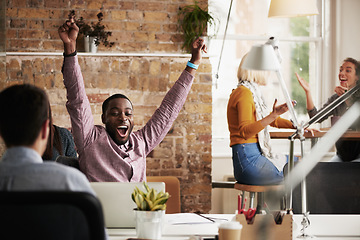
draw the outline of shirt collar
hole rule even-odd
[[[3,163],[4,162],[8,162],[20,164],[23,163],[42,163],[43,161],[40,155],[34,149],[27,147],[20,146],[18,147],[12,147],[7,149],[4,154],[2,158]]]
[[[130,145],[130,137],[129,139],[126,143],[119,146],[121,148],[119,149],[125,150],[125,151],[129,149]]]

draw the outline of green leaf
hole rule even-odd
[[[152,209],[154,205],[154,204],[150,199],[146,198],[145,199],[145,200],[149,209]]]
[[[169,197],[167,196],[163,196],[165,197],[160,198],[155,201],[153,205],[156,205],[154,206],[158,205],[162,205],[166,203]]]
[[[166,210],[166,204],[162,205],[157,205],[152,208],[151,211],[164,210]]]
[[[143,209],[144,197],[143,199],[142,195],[138,194],[135,196],[135,202],[137,206],[137,208],[142,210]]]
[[[149,199],[154,202],[156,199],[156,195],[157,195],[155,190],[152,188],[149,193]]]
[[[146,182],[143,183],[146,190],[148,193],[150,190],[150,189]]]
[[[183,37],[184,43],[182,47],[185,50],[189,52],[191,51],[191,45],[195,39],[206,34],[207,25],[212,26],[216,29],[217,22],[211,14],[206,10],[201,9],[197,2],[194,0],[194,4],[185,6],[179,9],[178,14],[178,20],[179,28],[183,33]]]

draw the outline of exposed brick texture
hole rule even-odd
[[[59,51],[62,45],[60,41],[57,37],[57,29],[67,17],[70,10],[75,9],[77,17],[82,16],[88,23],[97,21],[97,14],[102,8],[106,30],[112,32],[110,40],[116,43],[110,50],[115,51],[128,52],[181,52],[181,38],[177,26],[177,21],[178,17],[177,12],[180,7],[193,3],[193,0],[151,0],[147,1],[141,0],[91,0],[87,1],[79,0],[8,0],[7,9],[6,13],[7,17],[6,27],[8,32],[6,41],[7,41],[7,51]],[[200,6],[207,7],[207,0],[199,0]],[[109,50],[100,44],[98,51],[104,51]]]
[[[113,34],[110,39],[116,43],[112,48],[99,47],[98,52],[181,53],[181,40],[177,27],[177,9],[188,4],[193,4],[193,0],[124,0],[93,0],[89,1],[79,0],[8,0],[6,12],[6,52],[62,52],[63,46],[57,35],[57,26],[63,23],[71,9],[75,9],[77,14],[90,21],[95,21],[100,8],[103,7],[104,23]],[[211,66],[208,59],[204,58],[196,74],[196,78],[183,109],[164,140],[147,157],[147,175],[170,175],[177,176],[181,183],[181,192],[182,212],[209,212],[211,207],[211,141],[212,87]],[[188,57],[117,57],[83,56],[79,55],[79,59],[85,81],[86,91],[90,101],[96,125],[101,123],[101,104],[104,99],[112,94],[121,92],[129,97],[134,105],[135,130],[144,125],[161,102],[165,94],[177,79],[185,67]],[[54,121],[58,125],[71,128],[70,120],[65,106],[66,96],[61,74],[62,56],[11,56],[7,55],[5,64],[1,61],[0,82],[0,90],[13,84],[30,83],[45,89],[50,98]],[[6,148],[0,139],[0,157]],[[207,0],[198,0],[203,6],[207,7]],[[77,45],[81,52],[81,39]]]

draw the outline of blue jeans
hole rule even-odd
[[[246,143],[244,144],[237,144],[232,146],[233,165],[234,169],[234,174],[236,181],[242,183],[246,184],[259,185],[267,185],[274,184],[278,183],[282,181],[284,177],[283,172],[278,170],[271,161],[261,154],[260,147],[258,143]]]

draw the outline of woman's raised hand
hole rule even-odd
[[[346,83],[342,83],[341,81],[340,86],[336,86],[334,92],[335,90],[335,93],[339,96],[343,95],[349,88],[348,89],[348,84]]]
[[[304,90],[306,92],[310,92],[310,87],[308,82],[306,81],[301,77],[300,76],[298,73],[295,73],[296,76],[299,83]]]

